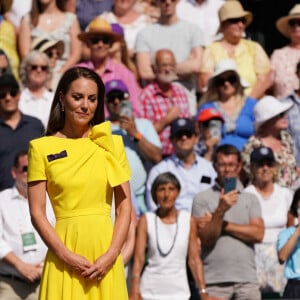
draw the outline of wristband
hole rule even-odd
[[[203,288],[199,290],[199,293],[202,294],[206,294],[207,292],[205,288]]]
[[[134,136],[134,142],[138,142],[142,139],[143,135],[139,132],[137,132]]]

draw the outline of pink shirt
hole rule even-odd
[[[104,84],[109,81],[114,79],[118,79],[124,82],[128,89],[130,99],[132,104],[134,115],[136,117],[140,116],[140,104],[139,100],[140,88],[137,82],[133,73],[128,69],[124,65],[114,61],[112,59],[108,58],[103,75],[98,73],[104,83]],[[85,67],[91,69],[95,71],[95,67],[92,61],[88,61],[77,64],[77,66]]]

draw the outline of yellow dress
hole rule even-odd
[[[47,180],[47,189],[56,217],[55,230],[68,249],[87,258],[92,263],[110,247],[113,231],[113,225],[110,215],[113,187],[128,180],[130,172],[121,136],[111,135],[110,122],[105,122],[99,125],[94,126],[88,138],[73,139],[50,136],[39,138],[30,142],[29,159],[28,182],[43,180]],[[120,255],[111,269],[100,281],[89,281],[68,270],[63,262],[56,257],[52,251],[48,250],[44,266],[40,290],[40,300],[121,300],[129,299],[126,285],[123,261]]]

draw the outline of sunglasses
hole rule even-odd
[[[95,45],[99,43],[100,41],[104,44],[108,45],[112,43],[112,41],[110,37],[106,36],[98,36],[96,37],[91,37],[90,40],[91,44]]]
[[[11,88],[10,90],[1,90],[0,93],[0,99],[4,99],[5,98],[7,94],[10,94],[11,97],[15,97],[18,93],[19,89],[15,88]]]
[[[176,139],[180,139],[184,136],[188,137],[186,138],[191,138],[194,134],[193,132],[189,131],[184,131],[180,132],[173,137]]]
[[[126,94],[128,93],[124,93],[120,91],[113,91],[106,96],[107,102],[114,102],[116,98],[120,100],[120,101],[124,100],[128,98],[125,94]]]
[[[26,165],[22,166],[21,166],[19,170],[20,172],[24,173],[28,171],[28,166]]]
[[[300,26],[300,19],[291,19],[293,20],[289,20],[289,21],[288,23],[290,27]]]
[[[244,17],[240,18],[234,18],[226,20],[228,21],[228,23],[232,24],[236,24],[240,22],[244,24],[246,24],[246,18]]]
[[[266,165],[269,167],[273,167],[275,166],[275,162],[267,160],[262,160],[264,161],[260,161],[255,164],[259,167],[262,167]]]
[[[30,65],[30,70],[32,71],[36,71],[36,70],[40,69],[44,72],[48,70],[48,66],[46,65],[37,65],[34,64]]]
[[[229,82],[231,84],[235,84],[237,81],[237,77],[234,75],[232,75],[227,77],[221,78],[217,78],[215,81],[216,85],[218,86],[222,86],[226,83],[224,82]]]
[[[59,52],[57,50],[54,50],[50,51],[46,52],[46,53],[49,58],[58,57],[59,57]]]

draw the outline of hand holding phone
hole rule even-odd
[[[121,102],[121,106],[120,115],[124,115],[130,118],[134,117],[133,116],[132,108],[132,104],[130,100],[122,100]]]
[[[224,181],[224,194],[228,193],[229,192],[236,189],[236,178],[232,177],[228,178],[225,178]]]

